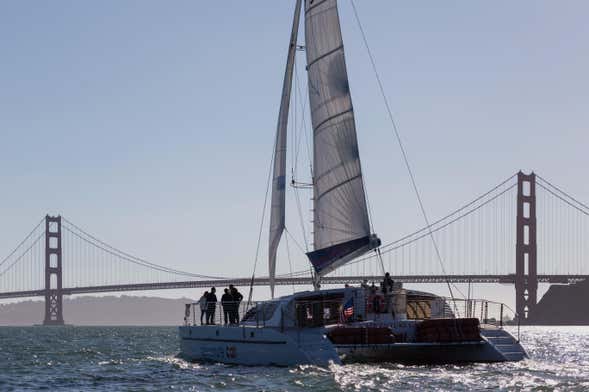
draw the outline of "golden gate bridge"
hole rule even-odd
[[[432,224],[380,247],[380,255],[372,254],[348,264],[322,280],[324,284],[352,284],[364,281],[380,281],[383,265],[395,280],[408,283],[495,283],[515,285],[516,312],[523,323],[538,302],[538,283],[568,284],[589,278],[589,206],[537,174],[519,172]],[[64,325],[63,296],[77,294],[209,287],[214,285],[265,286],[269,284],[268,277],[231,277],[197,274],[150,262],[107,244],[63,216],[46,216],[0,263],[0,299],[31,297],[45,297],[45,325]],[[279,275],[276,280],[277,285],[308,285],[312,283],[309,269]],[[444,262],[441,270],[429,235],[434,237]]]

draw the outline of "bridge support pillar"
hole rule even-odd
[[[44,325],[64,325],[62,299],[63,299],[62,286],[62,243],[61,216],[53,217],[47,215],[45,219],[45,312]]]
[[[527,175],[519,171],[518,176],[517,209],[516,248],[516,275],[515,279],[516,299],[516,309],[520,322],[525,323],[537,303],[537,294],[538,282],[537,273],[536,210],[536,177],[534,173]]]

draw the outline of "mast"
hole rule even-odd
[[[358,147],[354,114],[348,79],[337,4],[337,0],[305,0],[305,32],[310,108],[312,121],[314,146],[313,153],[314,251],[306,253],[316,272],[315,286],[318,287],[320,278],[338,267],[380,245],[380,240],[371,231]]]
[[[297,0],[295,10],[285,72],[276,134],[275,145],[272,188],[271,211],[269,238],[269,278],[272,299],[274,297],[276,258],[277,250],[285,225],[285,202],[287,131],[289,109],[295,57],[300,19],[300,12],[302,4],[302,0]]]

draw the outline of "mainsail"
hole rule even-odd
[[[272,188],[271,211],[269,239],[269,277],[272,299],[274,295],[276,259],[277,250],[285,225],[285,199],[286,167],[287,130],[293,72],[299,25],[301,5],[302,0],[297,0],[289,48],[279,113],[275,145]]]
[[[350,260],[380,245],[378,238],[371,233],[357,141],[354,115],[347,74],[342,37],[336,0],[305,0],[305,32],[309,93],[314,139],[313,177],[314,203],[314,251],[307,254],[318,277],[325,275]]]

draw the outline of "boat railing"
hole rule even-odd
[[[489,324],[502,327],[504,324],[508,324],[514,322],[516,318],[515,313],[510,307],[503,303],[499,302],[482,299],[472,299],[450,298],[440,297],[439,299],[432,302],[431,318],[453,318],[457,317],[464,318],[478,318],[482,324]]]
[[[518,342],[520,331],[520,321],[517,313],[510,307],[504,303],[483,299],[475,299],[445,298],[443,297],[438,300],[432,301],[432,310],[431,318],[477,318],[481,324],[492,325],[502,329],[506,325],[517,326]]]
[[[257,318],[261,318],[261,321],[265,322],[264,311],[267,307],[260,305],[270,301],[262,302],[232,301],[230,302],[223,302],[207,303],[203,308],[199,302],[185,304],[184,315],[184,325],[188,326],[207,325],[238,325],[240,322],[252,317],[255,312]],[[260,313],[254,310],[259,308],[263,309]]]

